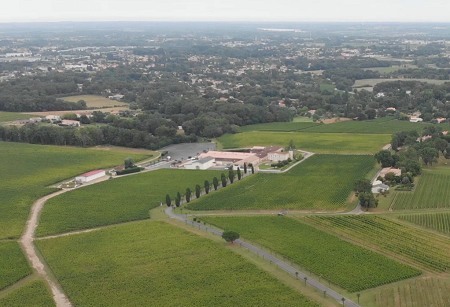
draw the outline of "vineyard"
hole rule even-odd
[[[63,194],[48,201],[42,212],[41,219],[37,232],[38,236],[60,233],[129,221],[145,219],[149,217],[149,210],[158,206],[161,202],[165,203],[165,197],[168,192],[174,200],[177,192],[183,193],[188,186],[193,190],[196,184],[202,184],[206,180],[212,181],[213,176],[219,177],[220,173],[215,171],[178,170],[172,169],[164,169],[145,173],[137,175],[114,179]]]
[[[357,216],[310,216],[306,219],[315,224],[335,233],[357,241],[364,245],[371,245],[382,251],[388,251],[395,255],[408,260],[420,266],[432,271],[439,272],[447,272],[450,268],[450,238],[446,238],[441,236],[377,216],[366,216],[361,215]]]
[[[286,131],[284,132],[298,131],[317,126],[321,125],[316,123],[310,122],[273,122],[275,123],[257,124],[253,125],[243,126],[239,128],[239,132],[260,131]]]
[[[0,111],[0,123],[24,119],[28,119],[33,116],[32,115],[22,114],[23,113],[8,112],[4,112]]]
[[[18,243],[10,241],[11,242],[0,242],[0,290],[14,283],[28,275],[32,273],[24,256],[20,248]]]
[[[440,208],[450,208],[450,168],[440,168],[438,169],[428,169],[424,170],[414,191],[410,192],[396,192],[392,201],[392,209],[417,209]]]
[[[244,180],[233,184],[217,192],[190,203],[187,207],[193,210],[230,210],[253,209],[325,209],[336,210],[345,208],[350,193],[356,180],[364,177],[373,167],[375,162],[372,156],[314,155],[284,174],[265,174],[259,173]]]
[[[234,134],[227,134],[217,139],[224,148],[238,148],[256,146],[273,145],[286,146],[292,139],[297,148],[318,153],[335,154],[372,154],[380,150],[385,145],[389,143],[391,139],[391,134],[365,134],[343,133],[314,133],[301,130],[300,132],[283,132],[261,131],[253,131]]]
[[[38,247],[71,300],[74,306],[268,306],[317,306],[296,291],[283,284],[267,273],[225,247],[225,243],[217,243],[163,222],[145,221],[136,223],[126,224],[84,234],[37,241]]]
[[[29,306],[38,307],[44,307],[55,306],[55,304],[48,289],[46,284],[43,281],[35,280],[28,283],[24,285],[24,286],[14,290],[5,297],[0,297],[0,306],[17,307]]]
[[[445,234],[450,234],[450,213],[431,213],[429,214],[419,214],[405,215],[399,216],[399,219],[407,221],[418,225],[427,228],[435,230],[441,232]]]
[[[243,238],[262,245],[287,258],[301,267],[351,292],[355,292],[419,275],[419,271],[410,267],[387,258],[382,255],[352,244],[296,220],[283,217],[269,217],[213,217],[201,218],[206,222],[218,226],[223,229],[229,229],[239,232]]]

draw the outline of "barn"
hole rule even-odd
[[[78,183],[86,183],[92,181],[101,177],[105,176],[106,174],[105,170],[94,170],[80,175],[75,178],[75,181]]]

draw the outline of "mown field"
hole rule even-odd
[[[320,125],[321,124],[310,122],[275,122],[273,123],[257,124],[253,125],[243,126],[239,128],[239,132],[260,131],[284,131],[288,132],[293,131],[298,131],[306,129]]]
[[[239,232],[243,238],[262,245],[282,255],[306,270],[311,271],[315,274],[348,291],[354,292],[370,288],[418,275],[420,271],[394,261],[384,256],[344,241],[339,238],[316,229],[299,221],[283,217],[201,217],[205,221],[221,228]]]
[[[383,252],[387,251],[394,256],[399,257],[426,269],[436,272],[447,272],[450,268],[450,238],[438,235],[431,232],[377,216],[360,215],[358,216],[309,216],[307,220],[332,232],[358,241],[365,246],[372,246]]]
[[[162,222],[143,222],[128,224],[85,234],[38,241],[37,245],[75,306],[318,306],[284,285],[228,249],[221,243],[214,242]]]
[[[8,242],[0,242],[0,290],[14,283],[32,273],[28,265],[27,261],[22,253],[18,243],[10,241]]]
[[[450,212],[448,213],[439,213],[417,214],[405,215],[399,216],[399,219],[427,228],[441,232],[445,234],[450,234]]]
[[[349,156],[345,155],[314,155],[284,174],[266,174],[260,173],[246,178],[240,182],[236,182],[219,191],[203,197],[187,205],[187,209],[198,210],[232,210],[255,209],[293,209],[338,210],[346,207],[348,198],[353,188],[354,182],[358,179],[364,178],[369,171],[374,167],[375,162],[372,156],[358,155]]]
[[[39,280],[33,280],[20,288],[13,291],[6,296],[2,297],[0,295],[0,306],[17,307],[29,306],[36,307],[46,307],[55,306],[54,302],[51,295],[44,282]]]
[[[213,176],[221,176],[219,171],[207,171],[164,169],[111,180],[63,194],[48,201],[42,212],[41,219],[37,232],[38,236],[47,235],[119,223],[128,221],[145,219],[149,218],[149,210],[158,206],[162,201],[165,207],[165,195],[169,193],[174,200],[177,192],[184,194],[188,186],[193,192],[196,184],[203,186],[205,180],[212,182]]]
[[[0,111],[0,123],[24,119],[28,119],[32,116],[26,114],[11,112],[6,112]]]
[[[380,150],[385,145],[391,142],[391,134],[373,134],[323,133],[289,132],[253,131],[234,134],[227,134],[217,139],[222,144],[223,148],[241,148],[261,145],[262,146],[275,145],[286,146],[292,139],[297,148],[317,153],[338,154],[372,154]]]
[[[123,152],[107,151],[91,149],[36,145],[16,143],[0,142],[0,154],[2,177],[0,184],[0,228],[0,238],[18,238],[22,232],[33,201],[44,195],[51,193],[55,189],[45,188],[48,186],[62,180],[90,170],[122,164],[124,159],[130,156],[136,161],[148,156],[144,154],[127,154]]]
[[[361,295],[361,302],[363,306],[391,307],[406,306],[421,306],[446,307],[450,306],[450,281],[441,278],[427,277],[401,282],[400,284],[391,286],[384,287],[371,293]]]
[[[63,97],[62,99],[69,102],[78,102],[79,100],[83,100],[85,101],[88,108],[101,108],[105,107],[122,106],[127,104],[125,103],[120,101],[112,100],[108,98],[102,96],[94,95],[74,95],[76,96],[71,96]]]
[[[422,174],[414,190],[410,192],[394,192],[391,206],[394,210],[411,209],[449,208],[450,208],[450,167],[439,167],[441,168],[428,169],[424,169]]]

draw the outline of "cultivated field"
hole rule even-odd
[[[402,282],[391,286],[387,286],[375,291],[373,293],[363,294],[361,302],[363,306],[392,307],[405,306],[421,306],[446,307],[450,306],[450,281],[441,278],[427,277]],[[367,297],[368,299],[367,304],[365,298]]]
[[[66,193],[49,200],[42,212],[41,219],[37,232],[38,236],[60,233],[136,220],[149,219],[149,210],[160,205],[161,201],[165,207],[165,195],[169,193],[174,201],[177,191],[184,195],[187,186],[193,191],[196,184],[203,186],[205,180],[212,182],[212,178],[221,174],[216,171],[207,171],[164,169],[111,180]]]
[[[0,290],[14,283],[32,273],[25,258],[17,242],[8,241],[10,242],[0,242]]]
[[[399,216],[399,219],[421,226],[427,228],[441,232],[445,234],[450,234],[450,212],[448,213],[437,213],[421,214],[417,214],[405,215]]]
[[[373,157],[369,156],[314,155],[284,174],[266,174],[260,173],[245,179],[241,182],[236,182],[217,192],[204,197],[188,205],[188,209],[199,210],[225,210],[260,209],[291,209],[338,210],[346,207],[348,198],[356,180],[364,177],[373,168],[375,163]]]
[[[20,113],[10,112],[4,112],[0,111],[0,123],[5,122],[16,121],[14,120],[29,119],[30,117],[30,115]]]
[[[56,306],[46,286],[43,281],[34,280],[20,288],[13,291],[4,297],[0,297],[0,306],[17,307],[29,306],[36,307],[45,307]]]
[[[317,126],[321,125],[316,123],[310,122],[273,122],[275,123],[258,124],[239,127],[239,132],[260,131],[283,131],[287,132],[294,131],[298,131]]]
[[[420,271],[389,259],[384,256],[352,244],[296,220],[283,217],[263,217],[206,217],[201,219],[208,223],[218,226],[223,229],[233,230],[239,232],[243,238],[262,245],[282,255],[303,268],[351,292],[363,290],[418,275]]]
[[[228,134],[221,137],[217,140],[226,148],[238,148],[255,146],[274,145],[287,146],[290,140],[293,140],[297,148],[318,153],[339,154],[372,154],[380,150],[385,145],[389,143],[391,139],[391,134],[374,134],[320,133],[292,132],[278,132],[253,131],[235,134]]]
[[[81,235],[63,237],[56,239],[38,241],[38,246],[66,292],[76,306],[318,306],[248,262],[225,247],[225,243],[216,243],[162,222],[145,221],[115,227]]]
[[[62,99],[69,102],[78,102],[79,100],[83,100],[85,101],[88,108],[102,108],[127,105],[126,103],[110,99],[102,96],[94,95],[75,95],[77,96],[73,96],[63,97]]]
[[[409,209],[418,209],[441,208],[450,208],[450,167],[440,167],[442,168],[424,169],[415,189],[410,192],[393,192],[392,204],[391,206],[394,210]]]
[[[411,79],[402,78],[385,79],[382,78],[378,79],[362,79],[356,80],[353,86],[353,88],[361,89],[363,88],[371,91],[376,84],[384,82],[403,81],[416,81],[434,84],[443,84],[450,81],[448,80],[426,79]]]
[[[136,161],[149,156],[142,154],[126,154],[121,152],[65,147],[36,145],[17,143],[0,142],[0,159],[2,163],[2,178],[0,182],[0,226],[0,238],[18,238],[22,232],[25,222],[29,214],[30,207],[34,200],[55,190],[45,187],[89,170],[122,164],[124,159],[131,155]]]
[[[435,272],[445,272],[450,269],[450,239],[418,228],[376,216],[357,216],[309,216],[307,220],[332,232],[350,238],[359,242],[365,246],[371,246],[383,252],[390,252],[391,255],[401,258],[416,265]]]

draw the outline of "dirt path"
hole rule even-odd
[[[65,193],[67,190],[61,190],[38,199],[33,205],[31,209],[31,213],[26,225],[25,231],[20,240],[20,244],[27,258],[39,276],[41,276],[49,285],[55,302],[57,307],[68,307],[72,305],[57,281],[51,277],[50,271],[44,260],[40,258],[37,252],[36,246],[34,245],[35,233],[41,211],[46,201],[58,195]]]

